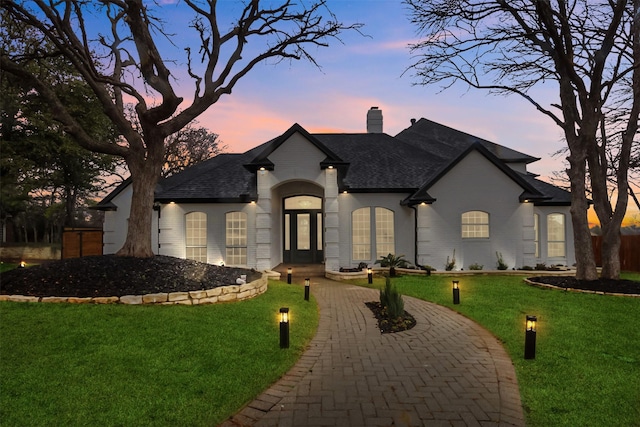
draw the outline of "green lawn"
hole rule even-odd
[[[0,425],[5,426],[70,426],[89,425],[112,426],[213,426],[227,418],[273,383],[295,363],[314,334],[319,321],[316,301],[303,301],[303,288],[270,280],[269,289],[264,295],[244,302],[201,306],[151,306],[0,303]],[[279,348],[278,308],[290,307],[291,348],[284,350]]]
[[[527,424],[531,427],[564,426],[640,426],[640,298],[618,297],[575,293],[537,288],[524,284],[522,277],[504,276],[433,276],[404,276],[393,280],[400,292],[452,308],[483,325],[500,339],[513,360],[517,373]],[[527,313],[538,317],[536,356],[535,360],[524,360],[524,324]],[[460,281],[460,305],[453,305],[451,281],[455,279]],[[384,283],[382,278],[376,278],[373,286],[382,287]],[[640,280],[640,275],[627,274],[625,278]],[[366,286],[366,279],[355,283]]]

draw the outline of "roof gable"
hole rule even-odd
[[[531,200],[541,200],[548,198],[544,195],[530,182],[524,179],[523,176],[508,166],[490,151],[481,142],[475,142],[466,149],[455,158],[442,167],[439,171],[432,176],[414,193],[401,202],[402,204],[411,206],[422,203],[432,203],[436,201],[427,191],[437,182],[441,179],[463,159],[467,157],[473,150],[478,152],[503,173],[522,188],[523,192],[520,196],[520,201]]]
[[[321,167],[341,165],[347,165],[344,161],[326,146],[297,123],[296,123],[283,134],[265,144],[261,152],[249,162],[243,166],[250,171],[254,172],[259,169],[263,168],[269,170],[273,170],[274,165],[268,157],[277,150],[283,143],[291,138],[295,133],[299,133],[308,141],[327,157],[321,163]]]

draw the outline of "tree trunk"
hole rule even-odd
[[[601,277],[609,279],[619,279],[620,275],[620,249],[621,243],[620,228],[620,224],[613,224],[610,221],[606,226],[602,225],[601,227],[602,233],[602,245],[601,249],[602,257],[602,266]]]
[[[129,256],[143,258],[154,256],[151,243],[152,212],[155,188],[157,182],[157,178],[145,173],[132,180],[132,193],[130,213],[127,225],[127,233],[125,242],[123,247],[115,254],[119,256]]]
[[[582,150],[571,150],[572,154],[568,157],[570,167],[567,171],[570,180],[571,190],[571,206],[570,210],[573,228],[574,246],[577,266],[576,267],[576,278],[580,280],[595,280],[598,278],[587,215],[588,205],[586,194],[585,177],[586,179],[586,160],[585,156],[580,154]]]

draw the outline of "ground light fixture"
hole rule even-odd
[[[367,270],[368,284],[372,284],[372,276],[373,278],[372,268],[369,267]]]
[[[454,280],[452,281],[453,295],[453,304],[460,304],[460,295],[459,282],[458,280]]]
[[[525,341],[525,346],[524,359],[535,359],[536,345],[536,332],[537,316],[527,315],[526,318]]]
[[[290,284],[292,283],[292,268],[288,268],[287,271],[287,283]]]
[[[310,279],[308,278],[305,279],[304,300],[309,301],[310,285]]]
[[[285,348],[289,348],[289,308],[285,307],[281,307],[279,311],[280,317],[280,348],[284,349]]]

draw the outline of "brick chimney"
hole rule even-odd
[[[383,119],[382,112],[377,106],[373,106],[368,110],[367,115],[367,133],[383,133]]]

